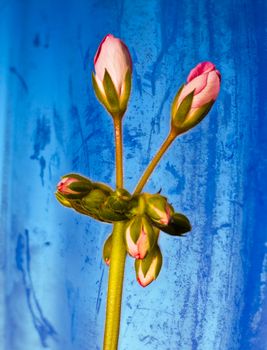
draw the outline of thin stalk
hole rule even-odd
[[[118,117],[114,117],[114,133],[115,137],[116,153],[116,187],[119,188],[123,188],[123,159],[122,140],[122,118]]]
[[[176,138],[177,134],[171,130],[169,134],[154,157],[146,169],[141,178],[135,189],[134,194],[137,194],[141,192],[147,181],[150,176],[162,157],[174,140]]]
[[[123,238],[124,232],[124,222],[116,222],[114,225],[112,235],[112,249],[111,253],[109,275],[106,311],[106,317],[103,350],[117,350],[120,326],[121,308],[124,275],[126,256],[126,251]],[[114,127],[116,151],[116,188],[123,188],[123,161],[122,138],[122,118],[118,118],[114,117]]]

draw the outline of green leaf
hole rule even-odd
[[[112,112],[112,111],[117,112],[119,111],[119,100],[117,92],[113,82],[107,70],[105,69],[104,79],[103,80],[103,84],[106,96],[107,99],[110,106],[111,107],[109,111]]]
[[[175,125],[175,126],[179,127],[184,121],[187,115],[190,110],[192,104],[194,93],[195,90],[194,90],[186,96],[181,103],[177,111],[174,116],[173,121]]]

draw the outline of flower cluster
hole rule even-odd
[[[183,214],[175,212],[172,206],[165,197],[160,194],[138,193],[142,191],[137,191],[133,194],[122,188],[113,189],[104,184],[92,181],[78,174],[69,174],[64,176],[57,186],[56,196],[60,203],[90,217],[103,222],[112,223],[123,221],[125,225],[124,240],[126,249],[129,255],[135,259],[135,265],[137,280],[142,286],[146,286],[158,277],[162,263],[162,255],[158,244],[158,240],[160,231],[176,236],[180,236],[192,229],[189,220]],[[94,60],[95,73],[92,74],[92,82],[96,96],[110,114],[115,121],[121,120],[126,110],[131,90],[132,60],[127,46],[119,39],[109,34],[102,41],[96,53]],[[172,103],[171,112],[170,140],[194,127],[206,116],[217,98],[220,89],[221,75],[212,62],[202,62],[192,69],[188,76],[186,84],[181,86]],[[106,240],[103,250],[103,258],[108,266],[111,262],[111,254],[113,242],[112,234]],[[145,180],[141,183],[140,188],[145,183],[160,158],[155,157],[156,159],[147,173],[145,171]]]
[[[130,256],[136,259],[135,264],[137,279],[142,286],[145,286],[152,282],[158,276],[162,262],[162,257],[158,243],[158,239],[160,230],[171,235],[180,236],[191,230],[190,221],[183,214],[175,213],[173,207],[168,203],[167,198],[159,194],[140,193],[142,194],[132,195],[124,189],[117,189],[113,191],[110,187],[102,183],[93,182],[87,178],[77,174],[69,174],[64,176],[57,186],[56,196],[60,203],[90,217],[103,222],[112,223],[119,221],[125,221],[125,233],[124,238],[126,250]],[[110,235],[105,242],[103,250],[103,258],[107,265],[110,265],[110,260],[112,245],[112,235]]]

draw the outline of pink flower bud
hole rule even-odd
[[[135,262],[136,277],[139,284],[143,287],[145,287],[155,280],[158,276],[162,265],[162,255],[158,246],[142,260],[138,259]]]
[[[122,115],[125,111],[130,93],[131,84],[132,62],[129,51],[126,45],[119,39],[110,34],[108,34],[102,41],[97,51],[94,59],[95,73],[93,76],[93,83],[96,95],[100,101],[112,115]]]
[[[171,217],[172,212],[172,208],[171,207],[168,203],[166,197],[164,197],[159,194],[155,194],[153,195],[149,194],[145,194],[146,204],[146,213],[153,222],[163,225],[168,225]]]
[[[188,76],[186,84],[179,91],[174,100],[172,108],[172,125],[179,131],[183,132],[194,126],[201,121],[208,112],[216,99],[220,90],[221,76],[213,63],[209,62],[202,62],[192,69]]]
[[[67,177],[65,177],[58,183],[57,188],[58,192],[64,195],[72,194],[76,194],[77,192],[70,189],[69,186],[73,183],[79,182],[79,180],[75,178]]]
[[[158,236],[158,232],[154,230],[152,226],[145,217],[139,217],[137,216],[131,220],[126,228],[125,237],[125,241],[127,250],[129,254],[133,257],[137,259],[143,259],[151,248],[153,247],[156,241]]]

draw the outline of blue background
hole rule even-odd
[[[121,37],[129,47],[134,62],[133,87],[129,108],[124,120],[125,164],[125,182],[128,189],[133,190],[139,177],[168,132],[170,104],[178,88],[185,80],[190,69],[203,60],[213,61],[222,73],[222,85],[219,97],[209,116],[197,127],[177,140],[160,164],[146,188],[149,192],[162,190],[178,210],[184,212],[192,221],[193,231],[181,240],[162,234],[159,241],[165,261],[158,280],[143,290],[136,282],[132,258],[127,260],[119,350],[196,350],[267,349],[267,215],[267,166],[266,73],[267,49],[267,1],[234,0],[169,1],[163,0],[65,1],[63,5],[60,1],[0,0],[0,168],[1,204],[0,277],[0,350],[88,350],[101,349],[103,330],[108,270],[101,260],[103,242],[112,229],[109,225],[96,222],[59,205],[52,194],[61,175],[74,171],[114,186],[114,151],[111,119],[95,98],[91,84],[94,54],[101,39],[108,33]]]

